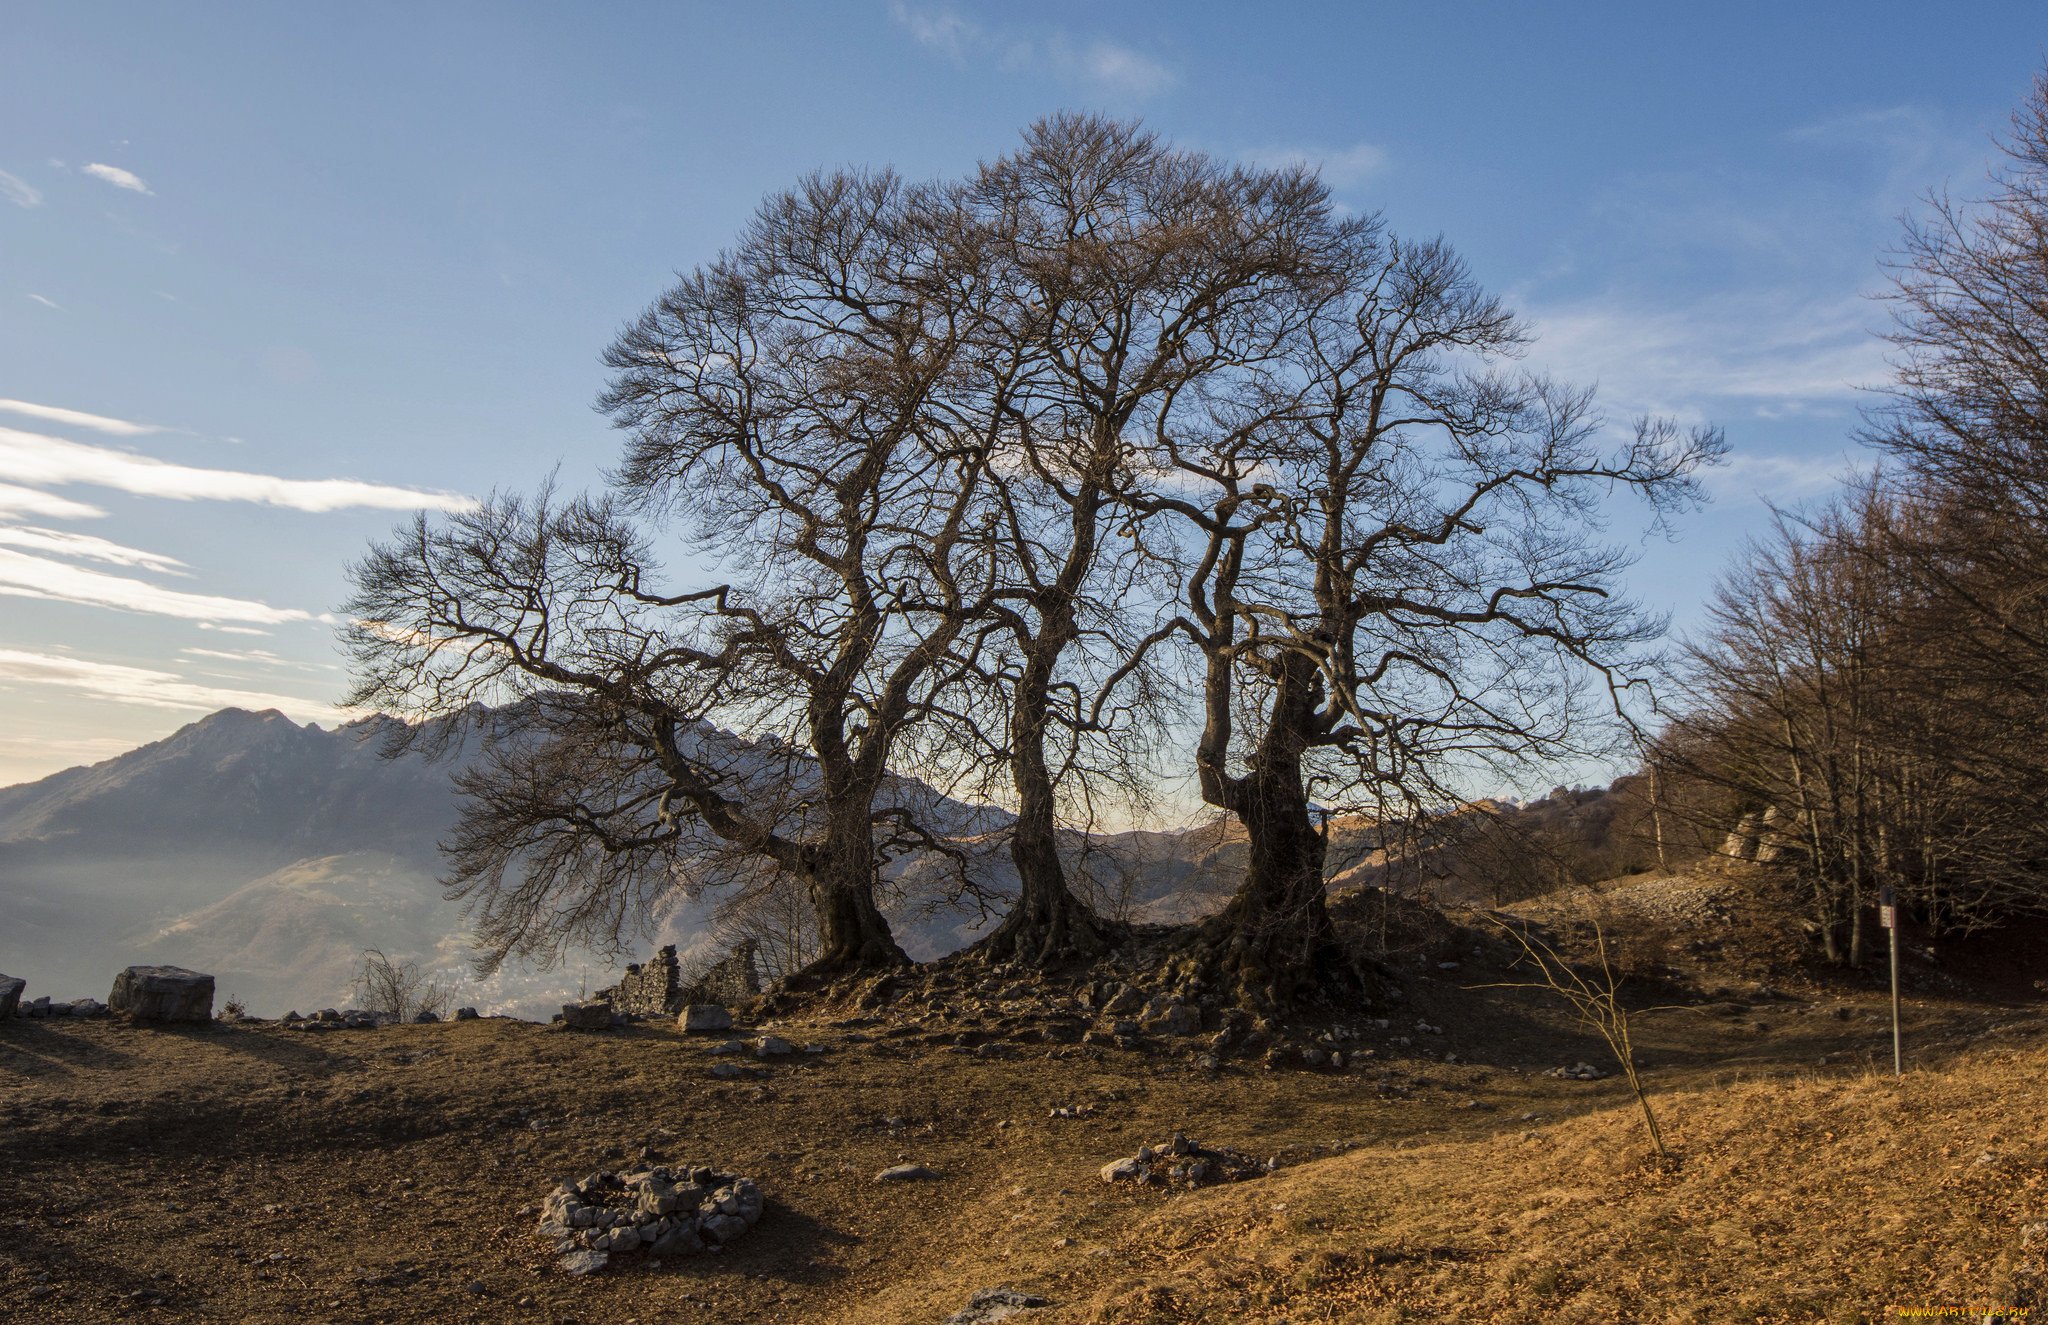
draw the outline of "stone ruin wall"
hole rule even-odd
[[[684,981],[673,944],[663,947],[648,963],[629,965],[618,985],[597,994],[619,1012],[644,1016],[675,1016],[690,1004],[710,1003],[731,1006],[757,996],[762,990],[753,942],[744,941],[693,980]]]
[[[674,1015],[679,1009],[679,971],[675,947],[671,945],[662,948],[655,958],[644,964],[629,965],[618,985],[599,994],[618,1011],[645,1016]]]

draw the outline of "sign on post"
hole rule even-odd
[[[1879,918],[1889,937],[1892,1021],[1895,1076],[1902,1076],[1903,1069],[1899,987],[1899,945],[1897,900],[1894,888],[1890,885],[1883,885],[1880,891]]]

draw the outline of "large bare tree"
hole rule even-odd
[[[423,520],[359,566],[350,637],[358,660],[356,702],[414,713],[453,713],[478,700],[528,699],[540,715],[468,784],[470,809],[455,840],[453,885],[483,909],[487,947],[500,955],[607,932],[682,884],[678,872],[708,839],[803,879],[819,922],[819,974],[903,962],[874,895],[882,861],[891,851],[934,841],[912,806],[892,796],[891,760],[941,688],[975,593],[963,555],[991,440],[962,430],[947,393],[987,394],[961,350],[975,319],[978,259],[951,192],[882,175],[832,174],[770,199],[730,255],[681,279],[607,351],[615,375],[602,403],[629,438],[613,498],[562,504],[501,499],[437,525]],[[660,587],[651,543],[633,516],[680,528],[707,574],[680,591]],[[702,735],[712,724],[772,741],[735,758]]]
[[[1512,369],[1527,334],[1442,243],[1399,241],[1375,218],[1325,219],[1325,247],[1341,256],[1279,368],[1236,382],[1210,405],[1215,428],[1162,439],[1153,507],[1179,516],[1188,530],[1184,631],[1201,653],[1203,722],[1195,758],[1203,798],[1239,817],[1249,835],[1249,874],[1232,902],[1194,938],[1194,968],[1223,977],[1246,1002],[1284,1005],[1344,974],[1323,905],[1325,838],[1318,811],[1357,806],[1382,818],[1436,807],[1481,765],[1572,753],[1656,626],[1616,592],[1624,555],[1599,541],[1603,497],[1617,486],[1637,493],[1659,517],[1696,499],[1694,471],[1719,453],[1719,434],[1646,421],[1611,441],[1584,395]]]
[[[998,361],[1019,367],[1010,397],[997,402],[1003,441],[989,480],[997,517],[987,526],[999,579],[986,624],[1002,637],[996,679],[1004,710],[998,752],[1008,766],[1017,813],[1010,840],[1021,892],[1005,920],[979,947],[994,959],[1099,952],[1111,936],[1066,879],[1059,838],[1062,803],[1079,808],[1084,829],[1106,789],[1142,802],[1148,781],[1147,755],[1162,727],[1159,685],[1140,648],[1171,594],[1126,528],[1138,513],[1129,499],[1143,481],[1133,462],[1146,438],[1173,432],[1203,399],[1200,384],[1274,358],[1292,328],[1300,283],[1313,274],[1319,256],[1308,243],[1325,208],[1320,188],[1304,172],[1231,168],[1195,153],[1173,150],[1130,123],[1061,115],[1027,130],[1023,149],[982,168],[968,194],[984,230],[992,280],[1000,293],[989,335]]]

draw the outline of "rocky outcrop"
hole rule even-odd
[[[215,983],[214,976],[174,966],[130,966],[117,976],[108,1001],[108,1008],[138,1020],[162,1022],[207,1022],[211,1020]]]

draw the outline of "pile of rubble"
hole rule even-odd
[[[1279,1166],[1274,1159],[1259,1160],[1238,1151],[1203,1146],[1176,1131],[1167,1143],[1159,1147],[1143,1146],[1134,1157],[1117,1160],[1101,1168],[1100,1175],[1105,1182],[1192,1188],[1263,1177]]]
[[[752,1229],[762,1213],[764,1200],[754,1181],[702,1166],[654,1167],[636,1172],[603,1172],[560,1184],[543,1202],[539,1232],[553,1241],[565,1269],[576,1275],[601,1268],[613,1254],[644,1252],[653,1259],[690,1254],[725,1245]]]

